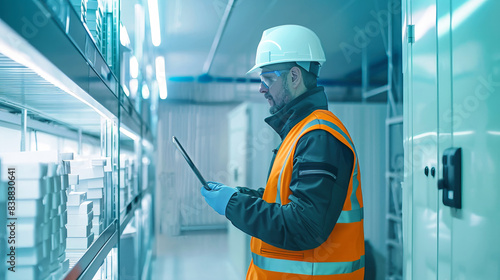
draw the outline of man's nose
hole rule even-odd
[[[261,93],[267,93],[269,90],[261,81],[259,91]]]

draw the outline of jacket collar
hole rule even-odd
[[[287,104],[279,111],[273,115],[264,120],[279,134],[282,140],[283,140],[291,129],[314,111],[319,109],[324,110],[328,110],[328,104],[326,95],[323,87],[317,87],[310,90],[296,98]]]

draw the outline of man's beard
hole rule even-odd
[[[287,103],[289,103],[291,100],[291,92],[288,90],[287,81],[285,78],[283,81],[283,89],[282,100],[279,101],[282,101],[278,104],[274,98],[275,97],[271,97],[273,101],[274,105],[269,108],[269,110],[270,114],[274,115],[275,114],[285,107]]]

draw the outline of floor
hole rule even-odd
[[[227,236],[227,231],[223,230],[214,230],[210,231],[196,231],[184,233],[179,236],[157,236],[157,257],[153,260],[152,267],[152,279],[175,280],[229,280],[244,279],[244,275],[237,275],[230,263],[229,258]]]

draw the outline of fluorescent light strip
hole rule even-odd
[[[124,46],[129,46],[131,42],[130,43],[130,38],[127,31],[126,27],[122,24],[120,24],[120,43]]]
[[[126,136],[135,141],[139,140],[141,138],[136,134],[134,133],[122,126],[120,128],[120,132],[124,134]]]
[[[107,112],[104,108],[102,110],[97,108],[100,104],[95,101],[83,90],[49,61],[7,25],[0,20],[0,33],[3,39],[0,39],[0,52],[20,64],[32,70],[48,82],[90,107],[102,117],[106,119],[110,119],[114,117],[111,113]],[[88,100],[84,99],[81,95],[82,95],[90,99]]]
[[[142,87],[142,95],[143,99],[149,99],[150,95],[150,92],[148,87],[146,83],[144,83]]]
[[[138,87],[139,87],[138,80],[136,79],[131,79],[129,82],[130,90],[131,94],[131,98],[135,99],[136,95],[137,95]]]
[[[131,77],[135,79],[138,78],[139,70],[139,64],[137,59],[135,56],[131,56],[129,62],[130,73]]]
[[[163,56],[158,56],[155,61],[156,71],[156,75],[159,88],[159,95],[161,99],[166,99],[168,94],[167,90],[167,86],[165,68],[165,61]]]
[[[150,21],[150,25],[153,45],[157,47],[161,44],[161,40],[160,25],[159,17],[158,4],[157,0],[148,0],[149,15]]]

